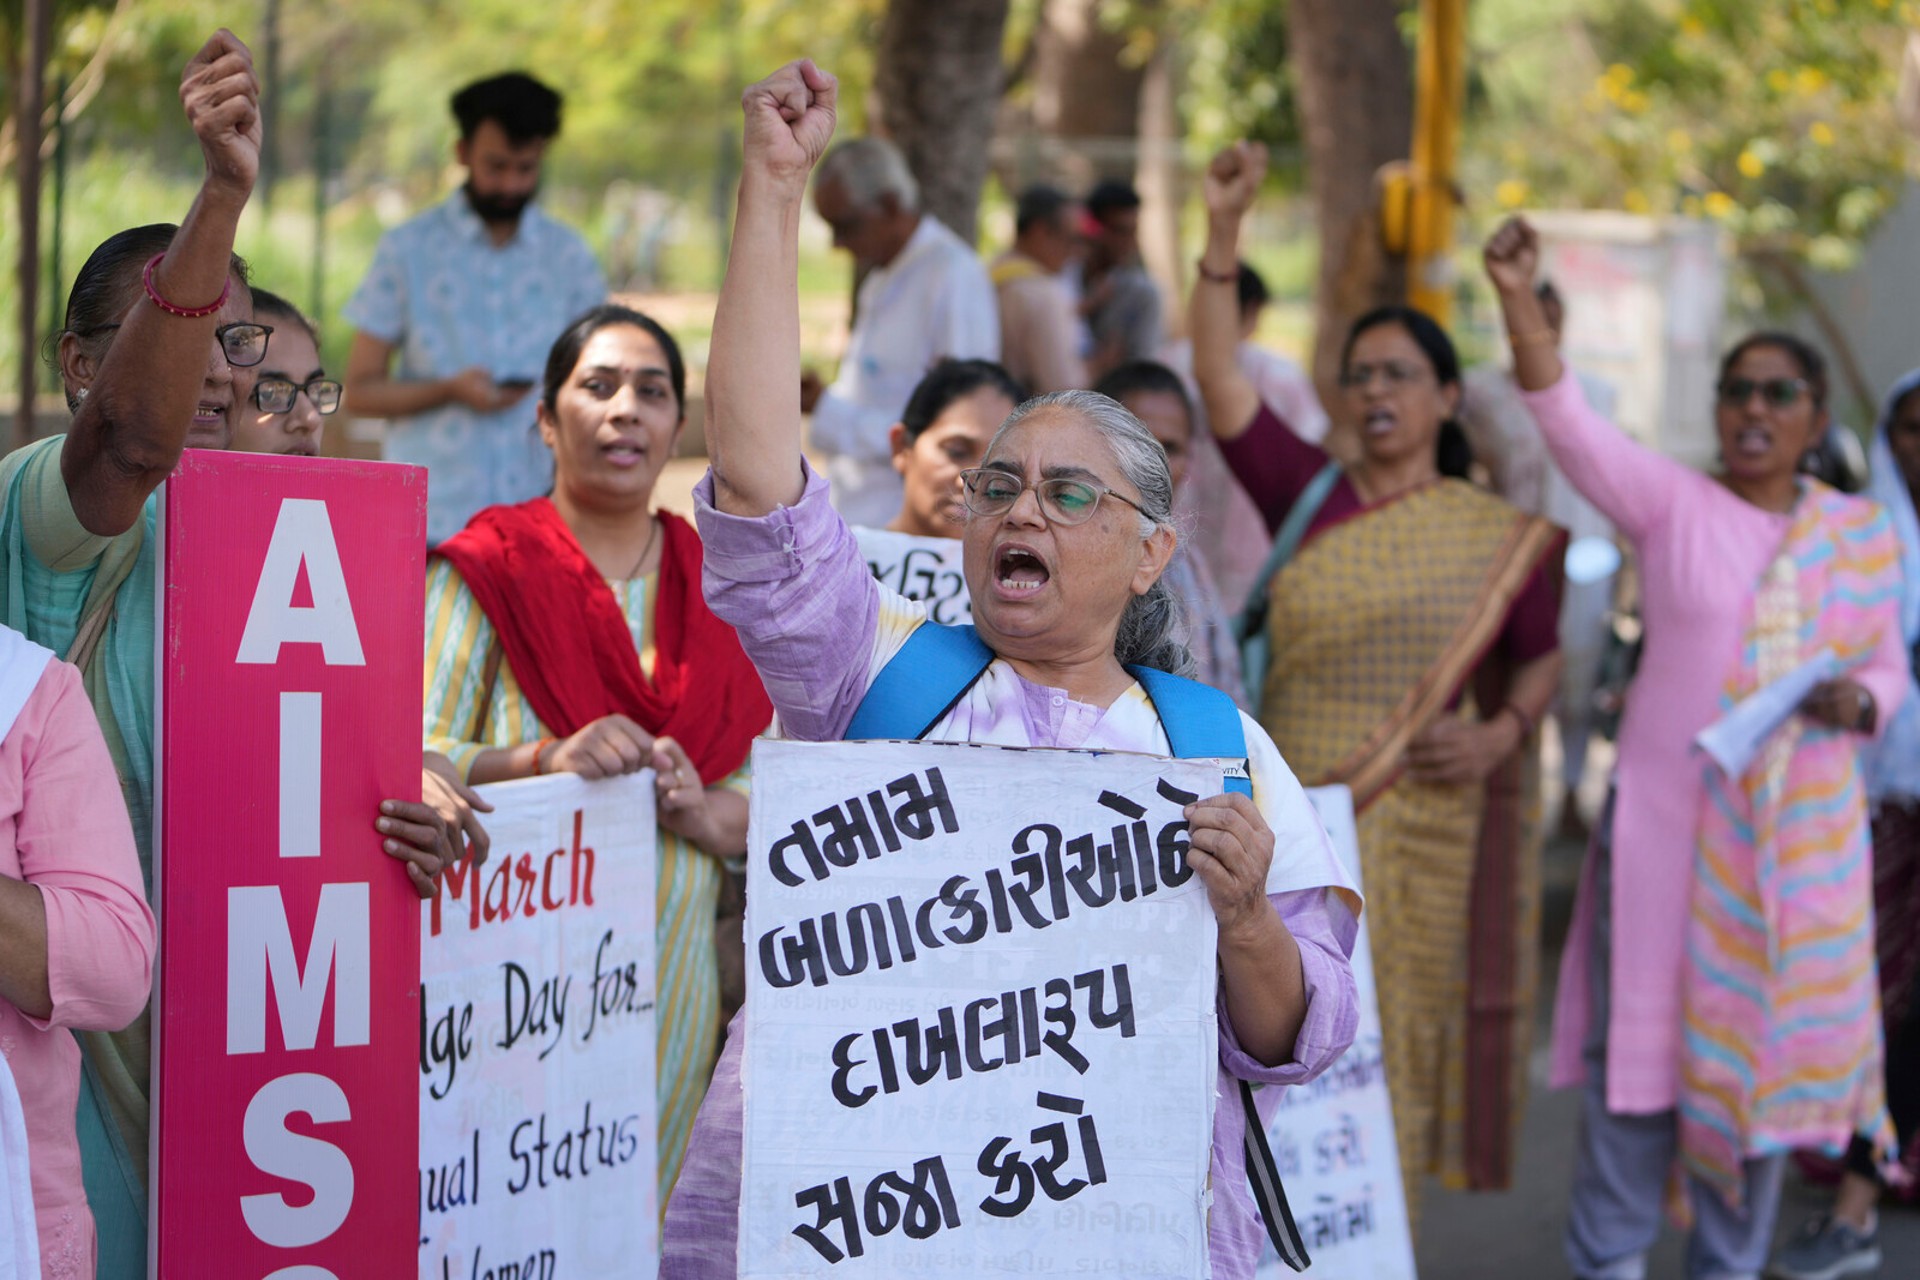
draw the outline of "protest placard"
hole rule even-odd
[[[1415,1280],[1416,1273],[1381,1047],[1381,1028],[1365,913],[1351,960],[1358,990],[1360,1017],[1354,1045],[1316,1081],[1259,1096],[1271,1147],[1288,1193],[1291,1209],[1313,1262],[1313,1271],[1352,1280]],[[1349,788],[1334,785],[1306,791],[1353,883],[1364,892],[1354,813]],[[1262,1280],[1293,1276],[1267,1243],[1257,1273]]]
[[[971,604],[962,564],[962,543],[956,538],[930,538],[865,527],[856,527],[852,530],[861,554],[878,582],[908,598],[927,603],[930,620],[943,625],[957,625],[972,621]]]
[[[657,1270],[654,911],[657,856],[653,773],[591,782],[563,774],[485,786],[492,853],[484,866],[449,869],[439,898],[423,905],[419,1079],[420,1280],[652,1278]]]
[[[922,743],[760,741],[755,748],[749,861],[744,1173],[739,1275],[763,1277],[1092,1272],[1188,1279],[1207,1269],[1206,1200],[1217,1067],[1215,922],[1204,886],[1186,864],[1185,803],[1221,792],[1219,764],[1121,754]]]
[[[375,822],[382,799],[419,795],[426,476],[418,467],[186,451],[165,487],[159,541],[155,886],[161,930],[152,1089],[150,1268],[158,1277],[281,1276],[318,1280],[407,1274],[415,1254],[410,1176],[417,1143],[418,899],[400,865],[383,854]]]

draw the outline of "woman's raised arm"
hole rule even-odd
[[[788,64],[745,91],[742,172],[732,246],[716,312],[706,384],[706,434],[714,481],[714,505],[729,515],[760,516],[798,500],[803,490],[800,343],[798,307],[798,228],[809,175],[832,139],[838,82],[807,59]]]
[[[1268,164],[1265,147],[1242,140],[1215,156],[1205,175],[1204,190],[1208,216],[1206,244],[1190,299],[1189,314],[1194,374],[1214,436],[1223,441],[1232,441],[1246,432],[1260,407],[1259,392],[1239,366],[1238,241],[1242,221],[1256,196]]]
[[[203,381],[216,318],[212,312],[193,318],[172,315],[144,299],[129,312],[69,430],[60,461],[72,504],[81,523],[94,534],[114,537],[133,526],[148,495],[163,481],[179,458]],[[257,177],[261,144],[260,89],[247,47],[225,28],[216,32],[185,67],[179,94],[204,156],[206,171],[201,189],[170,247],[150,275],[152,292],[183,307],[199,308],[225,295],[237,223]]]

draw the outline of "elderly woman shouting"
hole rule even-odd
[[[875,679],[928,623],[924,607],[882,589],[869,575],[821,480],[801,459],[796,227],[808,173],[833,133],[836,81],[802,61],[747,90],[743,174],[733,248],[716,318],[709,377],[711,473],[696,492],[710,604],[737,628],[773,699],[784,734],[817,741],[844,737]],[[1172,601],[1158,580],[1175,548],[1166,458],[1139,422],[1106,397],[1070,392],[1027,402],[999,429],[982,466],[965,473],[964,564],[986,666],[922,735],[930,740],[1174,754],[1148,687],[1189,661],[1170,631]],[[1358,906],[1296,781],[1258,725],[1242,716],[1253,794],[1214,796],[1189,807],[1193,864],[1219,921],[1221,1086],[1213,1133],[1209,1243],[1214,1276],[1251,1277],[1261,1238],[1241,1155],[1246,1113],[1227,1077],[1279,1086],[1307,1081],[1341,1054],[1354,1035],[1356,1002],[1349,960]],[[741,1036],[731,1036],[699,1119],[665,1226],[662,1277],[735,1275],[742,1150]]]

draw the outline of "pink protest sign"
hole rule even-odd
[[[401,867],[383,854],[373,825],[381,799],[419,796],[426,474],[420,468],[188,451],[166,485],[160,533],[156,891],[161,922],[161,964],[154,1016],[151,1272],[162,1279],[219,1275],[332,1280],[411,1273],[417,1246],[419,904]]]

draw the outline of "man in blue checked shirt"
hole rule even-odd
[[[561,96],[527,74],[511,72],[470,84],[454,95],[451,106],[461,131],[455,154],[469,175],[462,189],[382,237],[372,267],[343,312],[356,331],[348,362],[346,407],[355,415],[389,419],[385,458],[425,466],[429,472],[428,544],[439,544],[484,506],[528,500],[550,488],[551,457],[533,430],[534,406],[527,394],[539,380],[548,346],[573,318],[606,298],[605,278],[585,240],[534,205],[545,152],[560,129]]]

